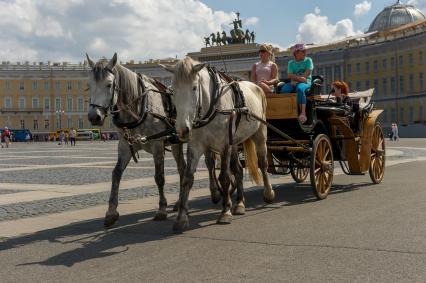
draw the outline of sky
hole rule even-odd
[[[324,43],[365,32],[376,15],[386,6],[394,4],[396,0],[267,0],[256,1],[250,0],[0,0],[0,61],[21,62],[27,61],[34,62],[79,62],[84,60],[86,51],[92,58],[111,57],[116,51],[120,61],[158,59],[173,57],[181,58],[189,52],[199,51],[204,45],[203,37],[215,32],[224,30],[229,34],[232,22],[236,17],[235,12],[240,12],[244,30],[256,31],[256,43],[269,43],[281,48],[285,48],[297,42],[312,43]],[[426,0],[407,0],[402,2],[412,4],[426,14]]]

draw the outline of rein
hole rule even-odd
[[[214,119],[217,114],[230,115],[229,124],[229,142],[231,146],[235,143],[233,137],[237,130],[242,114],[249,114],[249,110],[246,105],[243,93],[238,84],[239,83],[224,73],[218,71],[212,66],[208,65],[207,68],[210,78],[214,81],[211,99],[211,103],[209,104],[209,108],[201,119],[201,112],[202,98],[200,89],[199,91],[199,97],[198,101],[196,119],[193,123],[193,128],[200,128],[206,126]],[[219,100],[224,94],[224,89],[227,87],[231,87],[233,94],[234,106],[232,109],[224,110],[218,110],[217,105]],[[228,83],[220,87],[219,79],[223,80]],[[232,131],[234,127],[236,131]]]
[[[111,113],[113,117],[113,122],[115,126],[122,129],[123,133],[123,138],[127,141],[134,161],[137,163],[138,161],[136,157],[137,152],[134,148],[135,145],[142,145],[147,143],[150,141],[163,138],[170,143],[176,143],[179,141],[174,128],[175,121],[172,117],[175,111],[171,102],[170,96],[173,93],[167,91],[168,89],[159,82],[154,79],[154,86],[159,89],[147,88],[141,74],[137,74],[138,88],[138,97],[129,103],[129,105],[137,105],[141,104],[141,109],[138,115],[126,106],[127,109],[119,109],[117,105],[119,95],[122,94],[121,89],[117,86],[116,79],[114,79],[113,88],[114,93],[109,106],[90,105],[101,108],[107,113]],[[131,134],[131,129],[134,129],[141,125],[146,119],[149,114],[166,124],[166,130],[157,133],[150,136],[143,136],[138,134],[134,135]],[[150,91],[161,94],[164,110],[168,116],[166,116],[156,113],[149,109],[149,101],[147,93]],[[119,120],[118,112],[128,111],[136,120],[129,122],[123,122]],[[161,86],[165,90],[163,91],[159,90]],[[113,73],[111,69],[107,71]],[[166,95],[169,96],[165,98]]]

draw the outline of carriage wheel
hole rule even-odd
[[[305,159],[301,159],[303,160],[299,160],[303,163],[302,164],[298,163],[292,163],[292,165],[290,167],[290,172],[292,177],[296,183],[303,183],[306,179],[309,173],[309,168],[308,161]]]
[[[321,134],[316,137],[314,141],[311,155],[310,176],[311,181],[311,185],[315,194],[318,199],[325,199],[327,196],[331,188],[333,177],[334,164],[333,163],[333,155],[331,143],[329,137],[323,134]]]
[[[382,128],[381,128],[380,124],[377,123],[374,128],[372,138],[371,158],[370,161],[369,174],[371,179],[375,184],[379,184],[382,180],[384,175],[385,167],[385,140]]]

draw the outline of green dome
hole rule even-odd
[[[399,1],[398,0],[395,4],[384,8],[384,10],[379,13],[373,21],[369,27],[368,32],[381,31],[392,28],[402,25],[414,22],[418,20],[421,20],[426,18],[420,11],[412,5],[404,4]]]

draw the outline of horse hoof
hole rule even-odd
[[[238,206],[234,206],[233,209],[232,214],[235,215],[244,215],[245,213],[245,206],[243,205],[236,205]]]
[[[105,228],[108,228],[115,224],[116,222],[119,218],[119,214],[120,213],[116,212],[112,214],[108,214],[105,216],[104,225]]]
[[[167,212],[162,210],[161,210],[157,211],[157,212],[153,219],[155,221],[163,221],[167,219]]]
[[[272,204],[275,198],[275,193],[272,189],[270,194],[265,193],[264,196],[264,202],[270,204],[271,202]]]
[[[217,190],[215,193],[211,195],[211,200],[213,204],[215,204],[219,203],[219,202],[221,199],[221,195]]]
[[[217,224],[231,224],[232,220],[232,214],[230,213],[223,213],[225,214],[221,214],[221,215],[217,221]]]
[[[178,234],[183,232],[183,230],[189,226],[189,221],[187,216],[186,215],[181,218],[183,219],[177,220],[175,221],[173,225],[173,232]]]

